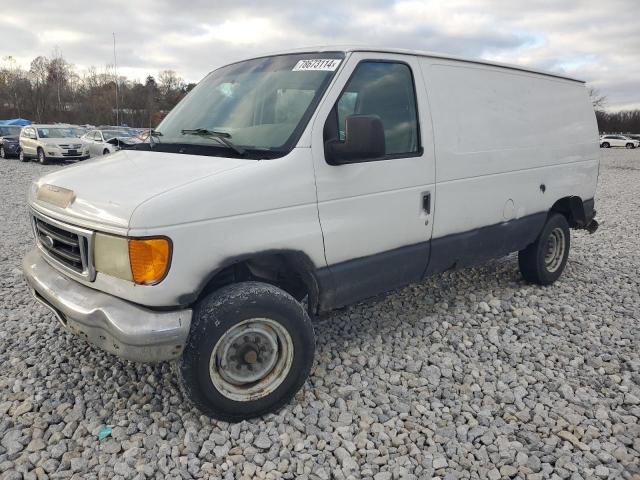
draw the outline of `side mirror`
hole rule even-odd
[[[352,115],[346,117],[345,128],[345,141],[331,140],[325,143],[325,156],[328,163],[334,165],[363,162],[380,158],[385,155],[385,142],[384,129],[381,119],[376,115]]]

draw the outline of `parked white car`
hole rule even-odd
[[[105,129],[95,129],[88,132],[81,137],[82,143],[89,151],[91,157],[105,155],[117,151],[125,145],[130,145],[139,142],[129,130]]]
[[[33,124],[28,126],[23,127],[20,133],[19,140],[20,148],[19,155],[20,160],[24,162],[34,158],[38,160],[41,164],[46,164],[51,161],[68,160],[83,160],[89,157],[88,149],[84,148],[74,129],[72,127],[60,125]]]
[[[64,327],[111,353],[137,361],[175,360],[188,397],[207,415],[232,421],[272,412],[290,401],[304,383],[313,364],[315,341],[310,315],[349,304],[444,271],[519,252],[519,268],[526,281],[550,285],[563,273],[570,250],[570,228],[596,231],[594,203],[599,164],[596,119],[583,81],[518,67],[424,53],[354,47],[317,49],[240,61],[213,71],[150,133],[150,141],[110,155],[102,161],[57,171],[34,182],[28,196],[37,247],[24,257],[24,274],[39,300],[52,309]]]
[[[623,135],[605,135],[600,137],[600,148],[620,147],[624,147],[630,149],[636,148],[640,145],[640,141],[634,139]]]

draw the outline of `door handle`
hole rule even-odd
[[[422,207],[424,211],[428,214],[432,213],[431,212],[431,194],[432,193],[428,192],[423,194],[422,203]]]

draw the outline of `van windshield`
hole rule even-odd
[[[193,89],[162,121],[149,141],[160,149],[167,151],[167,147],[172,144],[187,146],[193,145],[211,147],[206,149],[206,155],[229,155],[231,150],[226,142],[220,141],[220,133],[234,145],[241,148],[247,157],[262,158],[265,152],[276,153],[267,157],[284,155],[294,147],[321,97],[344,57],[341,52],[280,55],[255,59],[228,65],[212,72]],[[215,132],[216,135],[195,135],[186,133],[193,130]]]

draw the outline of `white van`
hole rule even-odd
[[[519,267],[525,280],[547,286],[560,276],[568,258],[571,228],[596,229],[594,202],[600,155],[595,115],[582,81],[523,68],[417,52],[355,48],[326,48],[260,57],[228,65],[212,72],[168,114],[146,143],[49,174],[33,184],[28,197],[37,247],[24,257],[24,273],[37,298],[54,311],[63,326],[111,353],[136,361],[178,360],[180,378],[190,399],[207,415],[233,421],[271,412],[288,402],[305,382],[313,362],[315,341],[310,315],[326,311],[420,280],[430,275],[519,251]]]

